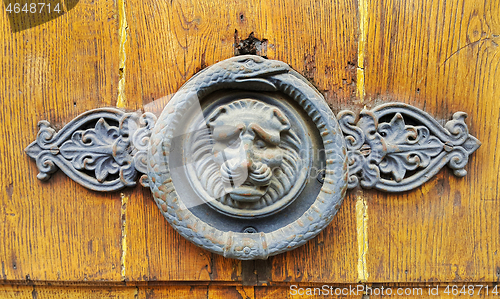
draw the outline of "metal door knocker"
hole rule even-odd
[[[95,191],[112,191],[135,185],[138,175],[142,185],[150,188],[155,201],[164,217],[183,236],[198,246],[227,257],[245,260],[262,259],[299,247],[314,237],[329,224],[339,209],[347,190],[358,186],[392,192],[406,191],[422,185],[447,164],[457,176],[464,176],[468,157],[480,146],[480,142],[468,133],[464,112],[459,112],[443,127],[425,112],[406,104],[390,103],[356,114],[350,111],[342,111],[335,117],[321,94],[302,76],[282,62],[251,55],[245,55],[227,59],[197,73],[169,101],[158,119],[151,113],[128,113],[112,108],[91,110],[77,117],[57,133],[47,121],[40,121],[38,137],[26,149],[26,153],[36,161],[39,171],[38,178],[46,181],[57,168],[82,185]]]

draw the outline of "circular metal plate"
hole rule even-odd
[[[202,113],[198,113],[195,120],[186,116],[183,120],[190,133],[185,135],[183,148],[185,153],[177,157],[184,160],[184,164],[187,168],[187,177],[193,188],[204,201],[219,212],[232,217],[247,219],[267,217],[281,211],[294,201],[305,187],[313,159],[313,148],[311,137],[303,118],[292,105],[281,97],[267,93],[238,92],[234,90],[223,95],[217,93],[206,100],[202,100]],[[271,137],[265,133],[271,130],[274,124],[286,128],[281,132],[281,143],[276,145],[269,142],[256,133],[249,137],[254,139],[250,144],[241,139],[239,135],[227,136],[230,132],[238,131],[238,127],[258,126],[264,136]],[[214,141],[211,127],[207,128],[207,123],[214,125],[217,121],[220,125],[216,129],[223,132],[224,137]],[[247,159],[243,146],[248,146],[252,157]],[[216,146],[222,146],[222,150],[214,153]],[[253,162],[250,168],[241,162]],[[269,166],[273,162],[279,162],[280,165]],[[281,117],[283,124],[275,114]]]
[[[227,257],[241,259],[262,259],[300,246],[315,236],[330,223],[339,208],[347,188],[347,164],[344,140],[337,121],[322,96],[309,82],[283,62],[264,59],[258,56],[246,55],[228,59],[201,71],[188,81],[167,104],[153,129],[148,152],[148,174],[151,190],[158,206],[169,223],[182,235],[197,245]]]

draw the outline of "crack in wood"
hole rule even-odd
[[[119,0],[118,3],[119,30],[119,73],[118,94],[116,107],[120,108],[124,108],[126,104],[125,89],[126,62],[126,44],[128,37],[127,35],[128,27],[126,16],[125,0]]]

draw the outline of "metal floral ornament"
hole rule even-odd
[[[245,260],[262,259],[299,247],[314,237],[329,224],[339,209],[347,190],[358,186],[392,192],[406,191],[422,185],[446,165],[453,169],[456,176],[464,176],[469,156],[481,145],[469,132],[464,120],[467,114],[459,112],[443,127],[425,112],[406,104],[388,103],[357,114],[344,110],[335,117],[323,97],[307,80],[284,63],[246,54],[225,60],[199,72],[184,85],[167,104],[158,119],[152,114],[125,113],[113,108],[91,110],[77,117],[57,133],[47,121],[40,121],[37,139],[25,149],[27,154],[37,161],[40,180],[46,180],[59,168],[75,181],[90,189],[98,191],[112,191],[135,185],[138,175],[142,185],[150,188],[155,201],[164,217],[183,236],[199,246],[226,257]]]

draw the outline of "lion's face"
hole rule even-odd
[[[224,108],[210,124],[213,128],[212,134],[215,143],[212,152],[214,156],[214,162],[218,165],[225,191],[233,200],[241,202],[256,202],[266,193],[272,179],[274,170],[281,166],[283,158],[282,150],[279,146],[281,140],[280,133],[289,129],[289,125],[284,118],[277,117],[278,110],[269,109],[265,110],[259,109],[255,110],[249,107],[243,107],[239,109],[232,109]],[[254,104],[257,102],[245,102]]]
[[[293,186],[301,167],[301,161],[299,156],[300,146],[300,141],[290,127],[290,123],[284,114],[276,107],[254,99],[242,99],[220,107],[207,118],[209,129],[200,134],[196,138],[199,149],[193,152],[193,157],[196,161],[198,178],[208,193],[220,202],[228,206],[247,209],[258,209],[272,204],[288,193]],[[209,143],[211,151],[207,149]]]

